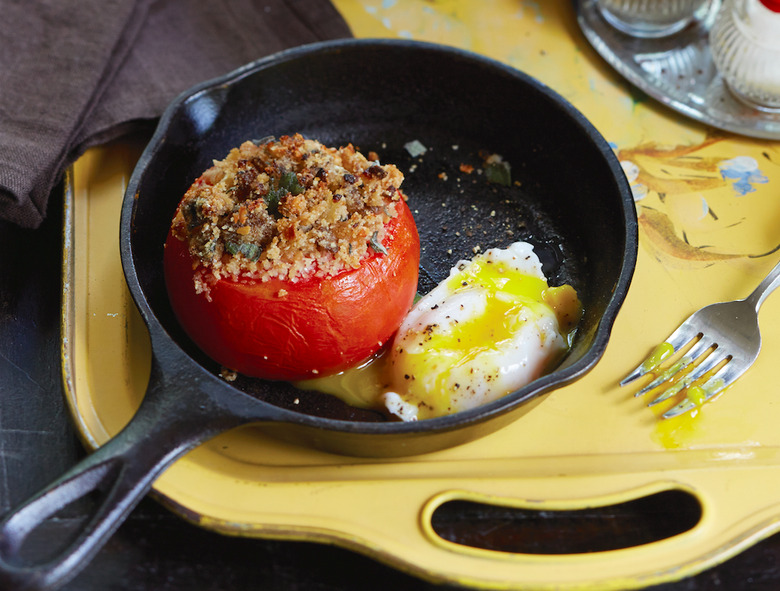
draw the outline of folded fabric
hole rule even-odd
[[[282,49],[322,40],[351,36],[349,28],[329,0],[81,0],[72,3],[59,0],[0,0],[3,17],[0,21],[0,217],[25,227],[36,228],[45,216],[49,195],[68,166],[89,147],[107,142],[157,118],[172,99],[190,86]]]

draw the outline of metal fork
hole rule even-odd
[[[761,338],[758,323],[758,311],[767,296],[780,285],[780,261],[747,298],[740,300],[711,304],[695,312],[663,343],[641,364],[619,383],[623,386],[657,369],[666,360],[693,341],[693,345],[676,361],[662,371],[649,383],[634,395],[639,397],[669,381],[669,387],[662,391],[648,406],[654,405],[666,400],[687,389],[686,396],[681,402],[663,414],[664,418],[674,417],[694,409],[713,397],[735,381],[753,364],[761,349]],[[719,368],[700,384],[695,383],[716,368]]]

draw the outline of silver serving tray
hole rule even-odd
[[[598,11],[595,0],[576,0],[578,24],[593,47],[623,77],[653,98],[690,118],[725,131],[762,139],[780,139],[780,113],[759,110],[740,101],[728,89],[713,62],[708,41],[708,34],[721,0],[713,0],[711,8],[707,14],[678,33],[662,39],[643,39],[631,37],[610,26]]]

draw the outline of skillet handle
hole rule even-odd
[[[157,476],[179,457],[202,442],[221,432],[246,421],[210,403],[209,397],[198,391],[200,386],[187,379],[172,384],[170,379],[164,379],[157,363],[153,361],[152,374],[147,392],[137,413],[120,433],[0,521],[0,591],[22,591],[52,589],[65,583],[89,562],[149,490]],[[45,532],[45,522],[71,503],[85,498],[94,493],[99,493],[98,509],[91,517],[75,526],[77,530],[67,537],[69,544],[47,550],[46,558],[24,556],[24,543],[36,532]],[[41,536],[51,545],[58,543],[50,537]]]

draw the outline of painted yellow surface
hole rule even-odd
[[[203,526],[233,534],[315,540],[340,544],[434,581],[463,583],[485,588],[561,589],[612,589],[637,588],[687,576],[723,560],[780,529],[780,408],[775,367],[780,350],[780,297],[769,297],[761,312],[763,351],[754,367],[730,389],[692,414],[669,420],[658,419],[667,406],[646,408],[647,398],[634,398],[635,387],[619,388],[619,379],[646,358],[690,312],[710,302],[745,297],[780,257],[780,150],[778,144],[719,133],[684,119],[636,92],[604,64],[579,32],[570,1],[335,0],[357,37],[419,38],[475,51],[523,70],[546,83],[577,106],[614,146],[634,189],[640,224],[640,253],[635,277],[602,362],[586,377],[553,393],[523,419],[480,441],[425,456],[392,460],[353,459],[283,444],[250,427],[223,435],[185,456],[158,480],[154,488],[169,504],[183,508]],[[101,444],[130,418],[144,392],[149,365],[148,341],[124,285],[117,245],[119,204],[137,153],[123,145],[91,151],[76,164],[71,212],[75,246],[65,249],[72,272],[68,294],[72,307],[64,351],[71,403],[81,432],[90,445]],[[689,491],[705,509],[700,524],[680,536],[634,548],[576,556],[528,556],[467,549],[438,540],[430,526],[431,511],[450,498],[553,510],[610,504],[669,489]]]

